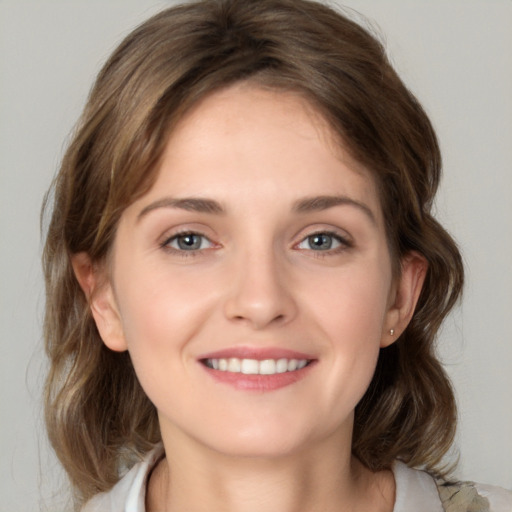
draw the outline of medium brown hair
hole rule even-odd
[[[45,392],[47,428],[52,445],[68,473],[80,501],[113,486],[122,471],[160,440],[156,410],[139,385],[128,353],[113,353],[102,343],[85,297],[72,271],[70,256],[85,251],[97,266],[108,256],[122,210],[147,191],[155,179],[159,160],[173,126],[193,104],[210,92],[245,79],[264,87],[301,93],[324,116],[349,152],[372,173],[378,185],[390,249],[397,273],[402,259],[409,251],[419,251],[428,261],[427,277],[414,316],[399,340],[381,351],[376,371],[367,393],[356,408],[353,453],[371,470],[389,468],[395,458],[439,473],[441,460],[453,440],[456,418],[452,388],[436,356],[434,343],[439,326],[458,298],[463,282],[462,260],[454,242],[431,214],[432,203],[440,178],[441,159],[435,133],[422,108],[390,65],[383,47],[367,29],[323,5],[305,0],[206,0],[166,9],[137,28],[121,43],[100,72],[46,202],[46,210],[54,203],[43,256],[47,295],[45,325],[46,348],[51,364]]]

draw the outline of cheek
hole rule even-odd
[[[192,361],[190,349],[198,332],[211,311],[212,299],[207,293],[207,282],[166,275],[165,272],[148,271],[141,273],[132,273],[130,280],[120,281],[117,292],[120,316],[128,350],[140,384],[157,409],[166,409],[172,402],[172,410],[179,414],[189,414],[181,410],[182,404],[176,396],[169,395],[169,389],[188,387],[187,372]]]
[[[388,307],[391,278],[391,272],[386,272],[386,268],[382,269],[380,265],[369,265],[360,266],[355,265],[327,278],[318,286],[304,295],[310,297],[309,302],[319,322],[329,333],[333,337],[347,340],[352,339],[362,342],[367,338],[369,342],[376,339],[380,340],[383,324]]]
[[[152,266],[142,265],[134,268],[145,270],[130,273],[130,279],[118,280],[116,292],[122,326],[128,347],[132,357],[161,357],[163,351],[168,351],[176,356],[176,351],[181,349],[193,338],[196,331],[210,314],[216,302],[216,288],[206,274],[183,271],[171,272],[164,266],[158,265]]]
[[[311,294],[310,309],[318,330],[327,344],[326,350],[329,355],[328,362],[331,371],[325,372],[327,382],[326,389],[330,391],[326,399],[342,408],[348,404],[353,408],[365,392],[373,376],[379,354],[384,320],[387,312],[391,277],[385,277],[379,265],[367,265],[363,269],[353,268],[331,279],[324,281],[322,293]]]

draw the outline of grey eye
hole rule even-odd
[[[308,248],[317,251],[324,251],[332,249],[334,247],[338,247],[340,244],[339,240],[334,236],[330,234],[326,233],[319,233],[308,236],[301,244],[307,243]],[[299,248],[305,248],[304,246]]]
[[[194,251],[207,248],[211,246],[211,244],[206,237],[202,235],[194,233],[186,233],[184,234],[176,235],[166,244],[175,249],[183,251]]]

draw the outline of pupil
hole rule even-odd
[[[200,239],[197,235],[191,234],[187,235],[185,235],[181,236],[178,240],[178,244],[181,249],[198,249],[200,245]]]
[[[314,248],[323,250],[327,250],[331,248],[332,244],[332,239],[329,235],[321,234],[319,235],[313,235],[310,239],[310,243]]]

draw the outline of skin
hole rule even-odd
[[[245,82],[210,95],[183,118],[170,137],[155,183],[148,193],[127,208],[121,218],[113,248],[109,275],[94,269],[86,254],[77,254],[73,261],[76,275],[90,301],[102,340],[114,351],[129,351],[141,385],[157,408],[166,456],[153,472],[148,488],[147,510],[219,510],[245,512],[268,509],[287,511],[393,510],[394,482],[391,472],[371,473],[350,455],[354,409],[371,381],[380,348],[394,342],[409,322],[422,285],[426,267],[424,259],[413,252],[403,260],[400,278],[394,278],[377,189],[371,174],[351,159],[313,108],[296,94],[264,90]],[[207,353],[241,346],[256,349],[268,347],[301,351],[314,361],[301,380],[274,390],[243,390],[214,380],[199,359]],[[306,208],[304,199],[326,196],[344,198],[336,204],[324,204],[322,208]],[[198,211],[198,202],[175,203],[183,198],[198,198],[216,202],[212,211]],[[312,236],[321,234],[325,237],[320,249]],[[184,250],[190,240],[197,242],[195,250]]]

